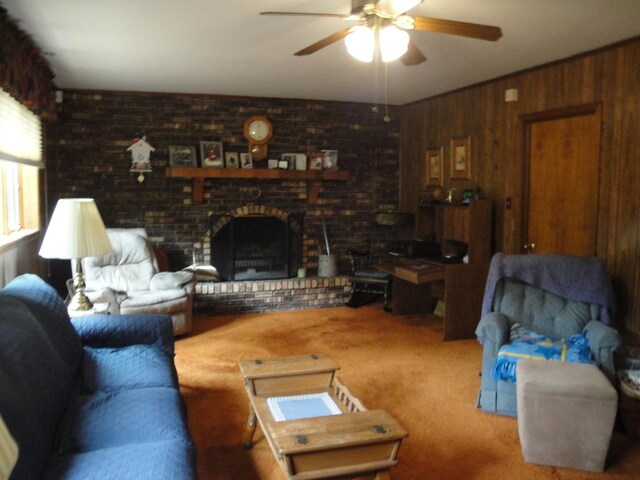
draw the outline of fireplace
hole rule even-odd
[[[211,263],[218,271],[224,281],[243,280],[279,279],[297,276],[297,270],[301,266],[303,214],[290,214],[265,206],[252,205],[237,209],[227,214],[211,217],[210,249]]]

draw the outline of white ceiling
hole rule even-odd
[[[260,16],[260,11],[281,11],[349,13],[351,0],[0,0],[20,25],[48,55],[59,88],[170,92],[315,99],[377,103],[384,102],[384,65],[364,64],[348,56],[342,40],[310,56],[296,57],[293,53],[349,25],[343,20],[334,18]],[[610,44],[640,34],[640,0],[427,0],[409,12],[416,15],[500,26],[504,35],[497,43],[413,30],[410,37],[429,59],[423,64],[407,67],[397,60],[388,65],[388,103],[400,105]]]

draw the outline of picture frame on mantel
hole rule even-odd
[[[200,141],[201,153],[201,166],[205,167],[224,168],[223,144],[219,141]]]
[[[169,163],[171,167],[197,167],[197,160],[195,148],[194,146],[177,146],[173,145],[169,147]]]
[[[444,159],[444,150],[443,146],[438,148],[430,149],[426,150],[425,159],[425,168],[424,187],[434,187],[443,186],[443,179],[444,173],[443,169]]]
[[[451,140],[451,179],[464,179],[468,180],[471,179],[471,136],[468,136],[463,139],[455,139]]]

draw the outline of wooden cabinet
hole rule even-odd
[[[469,208],[455,207],[448,207],[443,209],[444,211],[443,228],[443,239],[450,241],[456,241],[469,244]]]
[[[469,263],[489,262],[491,257],[491,226],[492,219],[491,204],[489,200],[483,199],[474,200],[469,206],[457,204],[431,204],[419,198],[416,213],[415,238],[424,238],[435,235],[435,240],[440,244],[444,256],[458,256],[463,257],[468,254]]]
[[[469,262],[449,263],[443,259],[399,259],[395,265],[384,265],[379,268],[394,275],[392,307],[393,314],[431,313],[435,299],[443,300],[445,304],[444,323],[444,340],[472,338],[480,318],[482,301],[491,255],[492,208],[489,200],[475,200],[469,205],[432,204],[419,201],[416,211],[416,223],[415,228],[416,238],[433,237],[441,245],[443,256],[453,255],[460,258],[467,256]]]

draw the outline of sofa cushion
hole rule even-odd
[[[30,309],[18,298],[7,295],[0,295],[0,410],[9,429],[18,444],[20,453],[12,479],[33,478],[40,478],[49,457],[52,453],[57,426],[64,413],[73,389],[74,373],[57,348],[57,344],[48,337],[47,330]]]
[[[147,344],[156,346],[172,357],[174,353],[174,342],[171,319],[168,315],[104,315],[89,317],[81,317],[70,320],[82,340],[83,345],[98,348],[106,347],[113,348],[124,347],[136,344]]]
[[[82,343],[70,321],[68,313],[63,301],[54,288],[49,285],[38,276],[31,274],[25,274],[16,278],[3,288],[0,295],[7,295],[19,298],[34,314],[47,337],[60,356],[69,366],[71,370],[76,371],[79,367],[82,354]]]
[[[82,367],[83,389],[90,392],[100,391],[107,392],[123,389],[146,387],[167,387],[178,388],[177,378],[172,358],[155,345],[136,344],[131,346],[120,348],[99,348],[85,347]]]
[[[192,445],[182,440],[170,440],[150,443],[127,445],[73,454],[56,454],[49,466],[45,480],[102,480],[106,479],[129,480],[149,479],[160,480],[191,480],[196,478],[194,451]]]
[[[70,408],[60,427],[60,452],[69,453],[101,449],[121,445],[153,442],[161,440],[176,440],[189,438],[182,399],[178,390],[171,388],[141,388],[106,393],[100,392],[94,394],[80,396]]]

